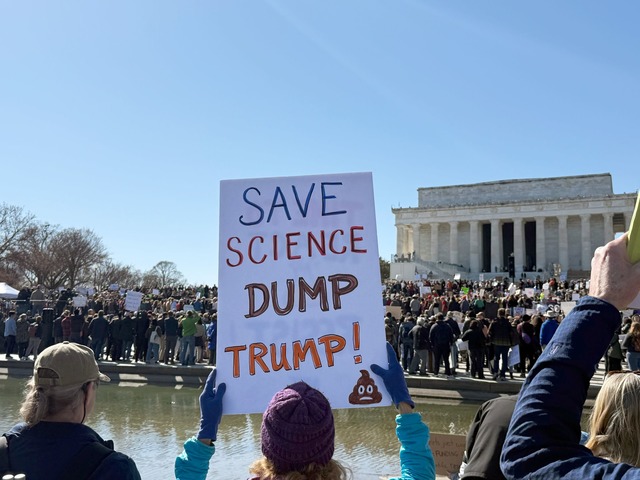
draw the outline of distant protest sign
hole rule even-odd
[[[78,295],[74,297],[73,298],[73,306],[76,307],[86,307],[87,303],[87,297],[83,295]]]
[[[143,296],[142,292],[131,291],[127,291],[125,301],[125,311],[129,311],[134,312],[139,310],[142,300]]]
[[[436,469],[436,474],[445,476],[451,473],[457,473],[461,464],[466,446],[466,436],[449,434],[431,433],[429,440],[429,445],[433,455]]]
[[[371,363],[387,366],[384,326],[381,316],[380,275],[372,180],[371,173],[345,174],[222,181],[220,185],[219,316],[217,352],[217,383],[225,382],[224,414],[262,413],[275,392],[290,384],[302,380],[326,394],[333,408],[364,407],[390,405],[390,399],[380,378],[370,372]]]

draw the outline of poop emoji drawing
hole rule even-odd
[[[348,399],[350,404],[359,405],[364,405],[380,403],[382,399],[382,395],[379,391],[374,381],[367,370],[360,370],[361,375],[353,389],[353,390]]]

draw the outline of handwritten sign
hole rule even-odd
[[[372,363],[386,365],[384,325],[380,317],[380,277],[372,182],[371,173],[346,174],[222,181],[220,187],[219,306],[217,381],[228,384],[224,402],[224,414],[263,412],[275,392],[292,383],[302,380],[323,392],[335,408],[367,407],[387,405],[391,402],[381,379],[369,371]]]
[[[466,437],[461,435],[430,433],[429,444],[434,458],[437,475],[446,475],[450,473],[457,473],[463,458],[466,444]]]

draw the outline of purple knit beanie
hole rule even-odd
[[[311,463],[326,465],[332,458],[334,450],[334,419],[329,402],[322,393],[303,382],[298,382],[287,387],[275,394],[264,413],[261,431],[262,452],[274,465],[278,473],[300,470]]]

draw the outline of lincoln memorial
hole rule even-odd
[[[485,279],[497,276],[566,276],[576,278],[588,275],[594,250],[614,238],[615,234],[628,230],[635,203],[636,193],[613,194],[611,174],[596,174],[553,178],[509,180],[453,186],[418,188],[418,207],[393,208],[397,233],[397,246],[391,267],[392,278],[414,279],[416,274],[430,274],[434,278],[452,278],[458,273],[464,278],[477,279],[481,273]]]

